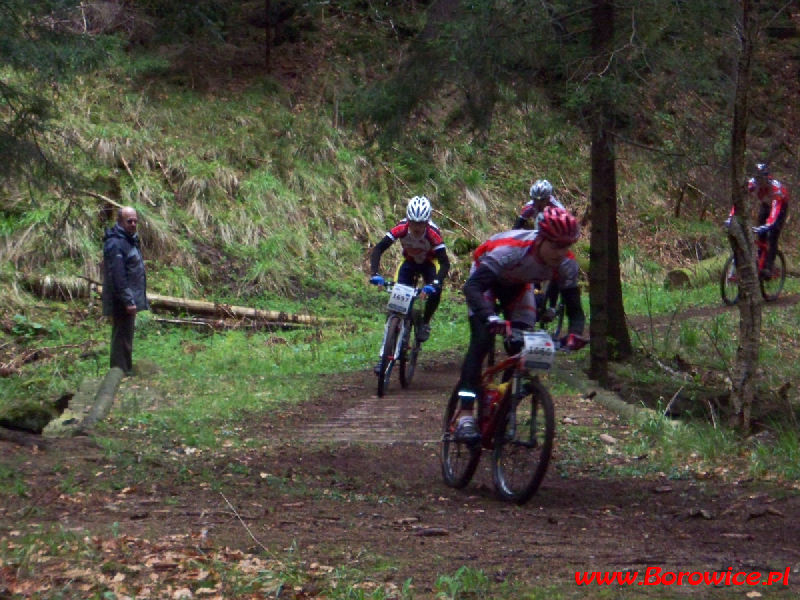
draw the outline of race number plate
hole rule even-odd
[[[415,293],[415,289],[414,287],[401,284],[395,284],[392,288],[387,306],[387,310],[405,314],[407,313]]]
[[[522,351],[524,366],[529,369],[544,370],[549,370],[554,362],[555,356],[555,345],[550,336],[544,331],[524,332],[524,346]]]

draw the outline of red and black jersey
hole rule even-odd
[[[422,265],[428,261],[438,263],[436,278],[443,282],[449,271],[449,261],[440,229],[433,222],[429,222],[422,236],[418,238],[411,235],[407,219],[403,219],[386,234],[373,250],[370,257],[371,273],[378,273],[381,255],[396,241],[400,241],[403,251],[404,259],[418,265]]]
[[[769,179],[769,185],[763,188],[758,186],[754,178],[748,179],[748,192],[755,195],[759,201],[761,206],[758,212],[758,225],[766,225],[770,227],[781,226],[785,220],[788,212],[789,196],[788,190],[786,186],[777,180],[773,179]],[[730,216],[735,215],[733,207],[730,212]]]
[[[783,221],[788,210],[789,196],[788,190],[785,185],[774,179],[769,179],[769,185],[764,188],[758,187],[754,179],[748,180],[748,191],[755,194],[759,201],[765,205],[769,205],[769,210],[765,221],[761,223],[770,226]]]
[[[421,263],[434,258],[437,250],[446,248],[440,230],[433,222],[428,222],[425,232],[421,237],[416,238],[410,234],[408,223],[407,219],[403,219],[385,235],[393,241],[400,241],[403,251],[404,258],[412,260],[417,263]]]

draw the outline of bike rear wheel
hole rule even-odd
[[[772,301],[777,299],[784,287],[786,274],[786,266],[784,254],[779,250],[776,254],[772,270],[771,277],[759,280],[762,296],[767,301]]]
[[[733,255],[730,255],[726,261],[721,275],[720,284],[721,295],[725,304],[729,305],[733,305],[737,303],[739,298],[739,278]]]
[[[481,443],[469,444],[455,440],[456,421],[455,416],[459,407],[458,391],[456,387],[452,392],[446,408],[443,420],[441,450],[441,464],[443,479],[448,486],[459,489],[465,487],[473,476],[478,465],[481,453]]]
[[[415,372],[418,356],[421,348],[421,344],[416,338],[419,322],[415,319],[411,319],[407,321],[401,352],[399,359],[399,377],[402,388],[407,388],[410,384],[413,378]]]
[[[492,473],[496,492],[501,498],[523,504],[529,500],[537,491],[546,473],[550,459],[555,431],[555,421],[553,401],[547,389],[537,380],[533,380],[528,383],[529,393],[520,400],[515,410],[511,401],[506,401],[498,417],[498,425],[495,435]]]
[[[388,321],[384,341],[378,377],[377,396],[383,397],[389,386],[392,369],[395,362],[395,352],[397,344],[397,339],[401,325],[401,320],[397,315],[389,317]]]

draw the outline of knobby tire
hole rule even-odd
[[[535,494],[544,479],[551,457],[555,428],[554,406],[550,392],[537,380],[531,380],[528,384],[530,392],[520,400],[515,411],[509,397],[504,403],[498,416],[498,425],[495,434],[492,471],[496,493],[501,498],[523,504]],[[514,426],[509,425],[509,415],[515,412]]]
[[[778,250],[776,254],[773,266],[773,276],[768,279],[761,279],[759,280],[762,295],[765,301],[773,301],[777,299],[782,291],[785,283],[786,271],[786,264],[784,255],[782,251]]]
[[[454,418],[459,406],[458,390],[456,387],[450,396],[443,419],[441,449],[441,464],[443,479],[448,486],[459,489],[467,485],[475,473],[481,454],[481,443],[471,444],[456,441],[454,437],[456,424]]]
[[[773,267],[773,277],[766,279],[759,279],[759,285],[762,296],[765,301],[773,301],[777,299],[782,291],[785,284],[786,270],[785,255],[778,249]],[[725,262],[720,281],[721,296],[726,305],[735,305],[739,300],[739,278],[732,254]]]
[[[734,261],[734,257],[732,254],[725,262],[720,281],[720,288],[723,301],[726,305],[734,305],[738,302],[739,296],[739,279],[737,270]]]
[[[419,323],[417,318],[407,320],[405,334],[399,359],[399,377],[402,388],[407,388],[410,384],[413,378],[421,345],[416,339]]]
[[[384,341],[379,371],[377,393],[378,397],[383,397],[388,388],[392,370],[395,360],[394,354],[397,344],[397,338],[400,327],[400,318],[397,316],[390,316]]]

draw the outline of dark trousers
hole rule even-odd
[[[766,268],[771,270],[773,267],[778,248],[778,241],[781,231],[781,227],[779,226],[774,229],[767,234],[768,247],[765,265]]]
[[[421,276],[426,284],[430,283],[436,278],[436,266],[433,262],[429,261],[420,264],[410,260],[406,260],[400,265],[397,276],[398,283],[406,285],[414,285],[417,276]],[[423,316],[424,323],[430,323],[431,319],[439,305],[441,298],[441,293],[430,296],[427,300]]]
[[[132,375],[132,357],[135,319],[135,315],[130,315],[126,314],[120,315],[116,314],[111,316],[112,322],[111,347],[110,354],[110,367],[118,367],[122,369],[126,375]]]
[[[779,237],[783,226],[786,220],[787,212],[783,211],[770,229],[768,233],[759,236],[761,240],[766,240],[768,245],[767,250],[767,254],[765,264],[765,268],[772,269],[777,252]],[[765,224],[771,209],[770,205],[762,203],[759,208],[757,220],[759,225]]]
[[[485,322],[479,316],[473,315],[469,317],[470,337],[468,348],[462,364],[460,379],[458,386],[460,390],[475,392],[479,391],[482,366],[483,361],[491,349],[494,338]]]

